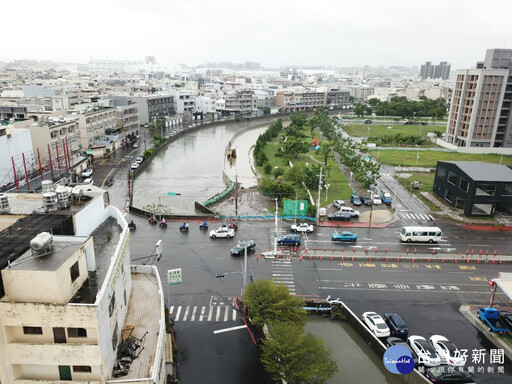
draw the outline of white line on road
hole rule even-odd
[[[197,310],[197,306],[194,306],[193,309],[191,317],[191,319],[189,320],[194,321],[195,319],[195,318]]]
[[[217,334],[231,331],[238,330],[246,328],[245,324],[240,326],[232,327],[219,330],[216,330],[212,332],[215,334]]]
[[[232,312],[232,320],[235,321],[236,319],[236,317],[237,313],[235,309],[233,307]]]
[[[215,307],[211,306],[210,306],[209,310],[208,319],[207,317],[208,322],[211,321],[213,313],[213,308]]]
[[[225,323],[228,319],[229,315],[229,307],[225,307],[226,308],[225,310],[224,321]]]
[[[206,308],[205,306],[202,306],[201,312],[200,314],[199,321],[203,321]]]
[[[180,305],[177,310],[176,315],[174,319],[174,320],[178,321],[181,313],[182,308]]]
[[[216,321],[218,322],[220,319],[220,311],[221,307],[217,307],[217,310],[215,320]]]
[[[183,321],[187,321],[188,316],[189,312],[190,306],[187,306],[185,310],[184,317],[183,316]]]

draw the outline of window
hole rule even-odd
[[[446,176],[446,168],[443,166],[439,166],[438,171],[438,175],[443,178]]]
[[[465,192],[468,192],[469,184],[470,183],[466,180],[462,178],[460,179],[459,188]]]
[[[73,366],[73,372],[92,372],[91,366]]]
[[[511,196],[512,194],[512,184],[505,184],[504,187],[502,195],[505,196]]]
[[[445,192],[445,200],[453,204],[455,201],[456,197],[451,191],[447,190]]]
[[[23,327],[23,332],[24,334],[37,335],[42,335],[42,327],[24,326]]]
[[[109,305],[109,317],[111,317],[113,313],[115,306],[115,292],[114,292]]]
[[[76,337],[74,338],[83,337],[87,337],[87,332],[85,328],[67,328],[68,336],[69,337]]]
[[[71,281],[73,282],[80,276],[79,267],[78,261],[73,264],[73,265],[70,269]]]
[[[496,191],[496,184],[480,184],[479,186],[478,184],[476,191],[476,195],[487,195],[494,196]]]
[[[448,174],[448,182],[450,182],[452,184],[456,185],[457,177],[457,175],[449,171]]]

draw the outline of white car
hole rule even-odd
[[[446,364],[452,366],[465,366],[465,358],[461,354],[460,350],[451,342],[443,336],[439,335],[434,335],[429,338],[429,341],[432,345],[440,358],[441,364]]]
[[[131,169],[134,170],[132,169],[137,169],[140,165],[141,164],[137,162],[133,162],[131,165]]]
[[[85,185],[94,185],[93,179],[92,178],[88,178],[84,180],[83,183]]]
[[[93,173],[93,169],[89,168],[85,170],[81,174],[83,178],[89,178],[91,177]]]
[[[343,200],[334,200],[333,203],[334,207],[339,209],[340,208],[343,206],[347,205],[346,204]]]
[[[294,232],[301,232],[312,233],[314,230],[314,226],[306,223],[301,223],[299,224],[295,224],[291,226],[291,231]]]
[[[216,237],[223,238],[230,238],[234,237],[235,232],[233,231],[235,230],[227,227],[222,227],[215,230],[211,230],[209,234],[210,238],[218,238]]]
[[[422,336],[413,335],[408,337],[407,341],[410,346],[417,355],[419,364],[424,365],[428,367],[433,367],[441,365],[441,360],[433,346]]]
[[[365,312],[362,316],[363,320],[366,325],[370,330],[376,337],[390,337],[390,330],[389,328],[381,316],[374,312]]]
[[[381,197],[378,195],[374,195],[373,198],[373,204],[376,205],[381,205],[382,203]]]

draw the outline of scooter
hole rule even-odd
[[[166,228],[167,228],[167,222],[164,220],[162,220],[161,222],[160,220],[159,227]]]
[[[180,231],[184,232],[188,232],[189,228],[189,225],[185,223],[182,225],[181,225],[179,229],[180,229]]]
[[[206,223],[202,223],[199,227],[200,230],[208,230],[208,224]]]
[[[131,229],[136,230],[136,224],[132,221],[128,224],[128,228]]]
[[[234,229],[236,231],[238,229],[238,225],[234,222],[230,224],[229,227],[230,229]]]
[[[151,224],[157,224],[157,220],[156,218],[152,216],[152,217],[149,218],[148,222]]]

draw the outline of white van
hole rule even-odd
[[[437,227],[403,227],[400,231],[400,240],[403,242],[430,242],[428,243],[439,242],[442,238],[442,230]]]
[[[360,215],[360,212],[350,207],[344,207],[342,206],[339,210],[339,212],[347,213],[348,214],[352,217],[356,217],[357,219]]]

